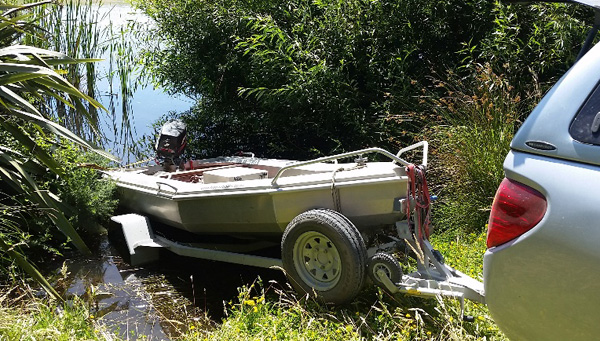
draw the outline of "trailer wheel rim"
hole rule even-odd
[[[389,280],[393,280],[392,277],[392,271],[389,267],[388,265],[381,263],[377,263],[373,268],[373,272],[374,278],[378,278],[378,271],[381,270],[383,271],[387,278],[391,279]]]
[[[317,290],[324,291],[334,288],[339,281],[342,268],[341,260],[337,249],[332,241],[324,235],[315,231],[311,231],[301,234],[294,244],[293,257],[296,269],[301,280],[306,284]]]

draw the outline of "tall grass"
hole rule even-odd
[[[102,18],[99,9],[100,3],[96,3],[91,0],[68,0],[65,4],[34,7],[34,12],[39,30],[34,34],[24,36],[23,43],[29,45],[64,53],[75,59],[90,59],[99,58],[106,50],[106,45],[102,43],[105,38],[105,32],[97,25]],[[79,108],[73,107],[53,98],[48,98],[42,107],[44,113],[78,135],[91,141],[102,142],[102,137],[97,129],[100,118],[98,109],[89,105],[85,105],[93,120],[89,121],[84,121],[78,113]],[[64,75],[75,87],[92,98],[98,98],[97,79],[98,71],[94,62],[76,63],[65,65],[63,69]]]
[[[466,232],[475,232],[482,231],[488,218],[494,194],[504,175],[502,165],[509,150],[510,144],[524,114],[528,113],[531,107],[541,96],[539,89],[535,88],[522,95],[509,83],[504,75],[495,73],[489,65],[476,66],[474,76],[464,79],[450,73],[448,82],[436,81],[437,86],[443,95],[431,100],[433,111],[443,124],[430,128],[426,134],[434,147],[430,175],[434,190],[440,199],[433,212],[436,226],[442,230],[454,230]],[[527,97],[526,102],[521,96]]]
[[[126,27],[121,26],[117,27],[111,23],[106,29],[111,38],[108,47],[108,51],[109,59],[107,76],[109,80],[109,87],[108,91],[109,99],[109,111],[112,122],[113,136],[115,136],[115,143],[120,142],[122,154],[137,153],[139,149],[135,140],[135,133],[133,123],[133,110],[132,105],[133,95],[142,81],[142,77],[136,77],[137,60],[135,48],[133,45],[136,40],[136,31],[141,29],[137,23],[133,22],[129,23]],[[114,96],[115,92],[120,95],[120,100]],[[118,103],[120,103],[120,108],[117,107]]]
[[[83,301],[78,298],[67,303],[59,303],[55,301],[43,300],[35,297],[32,290],[26,286],[17,289],[0,291],[0,339],[5,340],[114,340],[118,339],[109,333],[102,323],[97,322]]]

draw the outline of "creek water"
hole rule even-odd
[[[55,288],[66,297],[78,296],[88,304],[90,312],[99,323],[106,326],[109,331],[124,339],[133,339],[165,340],[179,336],[182,331],[188,330],[190,322],[210,329],[224,317],[227,302],[238,302],[238,288],[252,285],[259,278],[265,283],[285,283],[285,277],[281,271],[177,256],[167,251],[161,254],[160,261],[140,267],[133,267],[126,263],[106,237],[102,236],[95,252],[96,257],[86,258],[74,255],[61,264],[55,264],[54,278]]]
[[[157,88],[145,81],[136,82],[142,70],[138,69],[128,75],[129,80],[134,83],[138,83],[131,95],[129,117],[131,124],[133,139],[136,140],[145,135],[151,135],[155,133],[151,126],[157,119],[171,111],[180,112],[190,109],[196,100],[183,95],[169,94],[161,88]],[[110,80],[110,63],[120,58],[117,51],[112,51],[112,57],[110,49],[100,56],[103,60],[98,63],[97,84],[100,96],[97,100],[112,112],[101,123],[101,128],[109,140],[119,143],[120,139],[115,134],[113,126],[121,127],[122,119],[120,111],[123,106],[120,81],[117,76],[112,76],[112,87]],[[149,18],[142,12],[133,8],[126,0],[110,0],[92,8],[98,10],[100,19],[97,26],[102,30],[111,27],[114,34],[119,34],[122,30],[126,32],[130,29],[129,24],[133,22],[137,25],[134,29],[148,25],[152,25]],[[117,36],[107,39],[125,39],[125,44],[132,49],[127,53],[139,53],[141,44],[135,40],[135,35],[125,33],[123,37]],[[131,162],[131,155],[120,155],[118,146],[114,145],[114,153],[125,160]],[[113,64],[113,73],[116,66]]]

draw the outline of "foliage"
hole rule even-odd
[[[157,22],[158,30],[152,34],[162,42],[148,51],[146,62],[164,87],[201,97],[193,111],[181,114],[193,127],[202,143],[194,152],[203,155],[228,154],[240,150],[251,150],[260,155],[302,158],[373,145],[394,149],[427,125],[437,124],[418,115],[429,110],[428,104],[419,99],[423,88],[438,96],[427,76],[452,71],[464,77],[473,75],[472,66],[486,62],[498,73],[509,72],[508,78],[521,96],[529,88],[554,80],[573,61],[587,23],[591,21],[591,12],[577,7],[552,4],[530,6],[510,5],[478,0],[458,3],[451,1],[377,1],[355,0],[341,2],[327,1],[252,1],[218,0],[192,2],[153,0],[136,3]]]
[[[535,87],[552,85],[575,61],[588,30],[594,22],[594,12],[588,7],[573,5],[543,4],[516,5],[499,5],[494,8],[493,15],[495,24],[492,31],[479,42],[469,41],[461,52],[465,57],[465,63],[464,68],[469,68],[473,72],[477,63],[490,64],[494,72],[503,74],[525,101],[524,92],[530,91]]]
[[[0,87],[0,133],[4,137],[0,155],[0,188],[3,210],[0,216],[0,233],[2,257],[11,257],[30,275],[37,279],[51,294],[55,294],[35,268],[25,260],[21,253],[21,244],[25,245],[33,234],[42,241],[49,237],[47,230],[40,230],[23,223],[30,217],[43,215],[82,252],[89,254],[89,249],[63,213],[65,207],[54,194],[41,188],[35,176],[43,176],[50,172],[60,177],[65,175],[65,169],[42,147],[35,141],[45,141],[51,144],[52,139],[58,137],[68,140],[82,147],[106,157],[111,156],[97,149],[90,143],[55,122],[35,106],[44,103],[44,97],[49,96],[69,107],[77,108],[81,120],[89,122],[93,126],[95,122],[94,117],[86,110],[83,103],[87,103],[96,108],[102,108],[99,103],[80,91],[60,75],[61,71],[57,66],[83,62],[71,58],[62,53],[17,44],[23,36],[31,32],[34,27],[31,22],[31,15],[24,11],[40,4],[19,6],[3,6],[0,29],[0,77],[2,81]],[[19,146],[17,150],[8,146]]]
[[[73,226],[81,233],[94,234],[98,225],[105,223],[109,219],[116,207],[117,201],[115,194],[115,184],[105,179],[101,179],[101,174],[94,168],[110,166],[107,160],[96,154],[83,152],[80,147],[65,141],[52,154],[58,162],[64,165],[65,171],[65,176],[49,181],[48,184],[53,192],[57,194],[65,204],[70,206],[72,214],[68,217]]]
[[[220,154],[231,152],[231,144],[238,144],[238,149],[250,149],[262,155],[304,157],[367,146],[387,144],[392,128],[382,126],[384,118],[392,116],[402,118],[414,102],[411,94],[418,90],[415,81],[428,73],[432,61],[442,64],[455,62],[458,57],[446,52],[460,49],[460,42],[470,36],[466,22],[485,25],[483,21],[474,15],[468,21],[453,17],[459,13],[474,13],[473,7],[489,7],[486,2],[466,3],[458,13],[451,2],[406,1],[402,2],[357,0],[343,2],[321,1],[231,1],[175,2],[158,0],[137,3],[160,25],[157,35],[167,42],[148,54],[148,60],[162,84],[176,91],[184,91],[201,97],[199,105],[189,116],[196,117],[202,129],[197,134],[209,136],[221,132],[207,153]],[[407,119],[399,119],[402,123],[416,129]]]

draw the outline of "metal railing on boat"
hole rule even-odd
[[[404,166],[408,166],[411,163],[399,157],[406,152],[421,147],[423,148],[423,152],[422,165],[427,166],[428,145],[427,141],[422,141],[402,149],[395,155],[384,149],[375,147],[363,149],[351,152],[343,153],[335,155],[323,157],[306,161],[302,161],[282,167],[273,178],[271,182],[271,186],[277,186],[277,181],[285,171],[290,169],[322,162],[334,161],[340,159],[371,153],[375,153],[383,155],[389,158],[394,162],[398,163]]]

